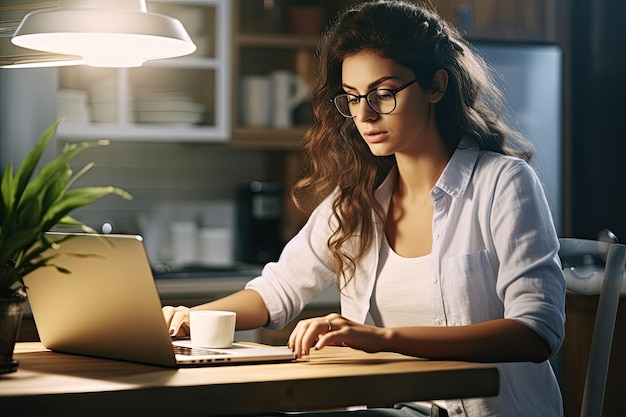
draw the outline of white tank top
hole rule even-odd
[[[371,299],[371,314],[375,324],[381,327],[426,326],[432,325],[431,303],[430,296],[431,274],[431,256],[427,255],[415,258],[404,258],[395,253],[385,237],[382,242],[376,280]]]
[[[371,299],[371,314],[375,325],[382,327],[427,326],[433,325],[432,321],[430,293],[431,277],[431,254],[414,258],[404,258],[394,252],[385,236],[382,242],[376,280]],[[434,403],[445,409],[446,405],[445,401],[423,401],[414,403],[428,408]]]

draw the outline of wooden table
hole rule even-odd
[[[18,416],[39,415],[107,415],[176,416],[249,414],[277,410],[301,410],[322,409],[358,405],[381,406],[403,401],[455,398],[485,397],[497,395],[499,384],[497,368],[488,365],[450,361],[428,361],[390,353],[369,354],[348,348],[328,347],[313,353],[308,361],[276,364],[219,366],[202,368],[168,369],[138,364],[49,352],[37,342],[16,344],[14,359],[21,362],[17,372],[0,376],[0,410],[13,410]]]

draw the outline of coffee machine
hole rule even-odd
[[[271,182],[254,181],[237,187],[236,196],[237,204],[235,258],[238,262],[257,264],[262,264],[277,260],[284,245],[281,235],[282,199],[282,190],[279,184]]]

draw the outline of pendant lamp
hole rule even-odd
[[[83,64],[98,67],[138,67],[148,60],[176,57],[192,53],[197,49],[179,20],[160,14],[147,12],[145,0],[60,0],[60,7],[37,10],[29,13],[22,19],[10,42],[20,47],[60,54],[80,57]]]

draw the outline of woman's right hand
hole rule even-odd
[[[375,327],[370,325],[360,324],[347,319],[335,312],[325,316],[306,319],[299,321],[289,337],[288,345],[298,358],[309,354],[310,349],[318,350],[330,345],[351,347],[370,353],[386,350],[385,342],[389,337],[389,329]]]
[[[189,312],[190,308],[183,306],[174,307],[170,306],[164,306],[162,310],[166,324],[169,329],[169,333],[171,337],[186,337],[190,335],[189,316]]]

